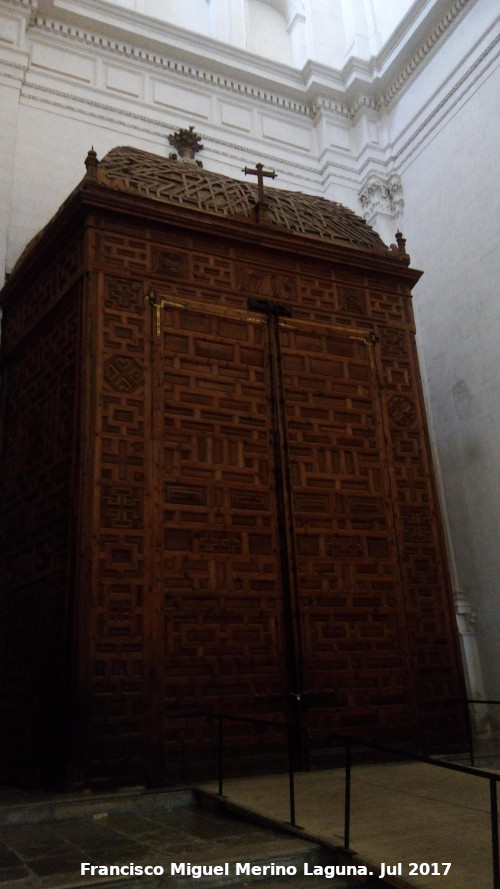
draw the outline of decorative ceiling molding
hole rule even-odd
[[[70,40],[104,52],[159,69],[164,73],[170,72],[187,79],[197,81],[205,86],[209,84],[213,87],[223,91],[227,91],[242,97],[277,106],[300,116],[311,116],[311,109],[309,105],[284,95],[245,82],[188,62],[126,43],[110,39],[94,33],[89,30],[83,30],[52,19],[47,19],[37,16],[32,28],[42,34],[50,34],[60,39]]]
[[[428,35],[388,89],[380,96],[378,102],[380,108],[387,107],[404,87],[407,82],[435,48],[442,38],[451,27],[468,4],[472,4],[471,0],[456,0],[439,22]]]
[[[159,29],[153,42],[146,32],[134,34],[134,42],[108,36],[98,31],[100,21],[93,18],[89,0],[81,0],[71,22],[56,18],[57,4],[50,2],[43,5],[52,9],[52,17],[37,11],[32,17],[30,31],[33,36],[45,34],[66,42],[73,42],[147,66],[174,73],[180,77],[252,100],[281,108],[300,116],[316,117],[321,110],[351,120],[367,110],[379,112],[388,108],[466,9],[474,4],[475,0],[454,0],[437,23],[424,18],[407,46],[404,38],[409,36],[398,29],[400,50],[395,52],[392,39],[377,56],[368,61],[351,58],[340,72],[310,60],[301,71],[266,59],[258,59],[258,73],[256,69],[256,56],[244,50],[227,46],[226,58],[222,60],[220,42],[194,33],[188,49],[184,46],[186,33],[181,29],[157,23]],[[124,27],[122,14],[128,12],[127,18],[140,20],[146,17],[120,8],[115,10],[115,34],[133,34],[131,23]],[[37,0],[9,0],[12,5],[21,5],[35,11],[39,8]],[[112,12],[108,6],[106,26],[109,31]],[[417,45],[408,58],[408,46],[414,46],[417,38]]]

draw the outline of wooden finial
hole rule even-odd
[[[405,244],[406,246],[406,240],[403,236],[401,232],[398,230],[395,235],[398,247],[400,253],[406,253]]]
[[[98,164],[97,155],[92,145],[90,152],[89,150],[85,161],[85,165],[87,170],[86,179],[93,181],[97,181],[97,170]]]

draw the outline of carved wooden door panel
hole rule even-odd
[[[157,451],[157,513],[154,521],[156,597],[163,607],[150,618],[150,639],[156,639],[158,694],[152,697],[166,762],[178,756],[179,743],[202,752],[198,717],[219,708],[240,715],[289,714],[300,720],[305,711],[325,729],[349,707],[351,731],[356,729],[356,713],[364,724],[378,721],[380,703],[393,700],[395,720],[404,723],[408,709],[408,663],[405,627],[401,625],[399,573],[375,363],[375,346],[360,333],[280,316],[280,308],[266,303],[246,311],[196,303],[182,305],[160,298],[161,324],[153,337],[153,437]]]
[[[294,531],[294,553],[301,635],[302,710],[309,725],[325,735],[334,728],[355,735],[358,724],[380,730],[382,707],[394,733],[406,737],[412,696],[406,628],[402,616],[399,564],[377,370],[377,342],[373,335],[284,318],[280,323],[279,334],[282,359],[287,445],[291,483],[291,519]]]
[[[160,462],[163,477],[158,522],[161,530],[159,575],[164,588],[164,709],[165,761],[175,756],[181,742],[189,749],[191,736],[201,748],[199,714],[229,709],[239,715],[272,713],[286,686],[282,604],[273,481],[271,416],[268,409],[268,384],[266,366],[267,327],[262,316],[199,304],[181,307],[166,302],[162,310],[161,333],[158,348],[158,394],[161,401]],[[181,739],[175,727],[181,718],[184,723]]]

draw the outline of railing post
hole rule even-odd
[[[295,800],[294,777],[294,737],[295,729],[292,727],[288,727],[287,731],[288,743],[288,755],[289,777],[289,792],[290,814],[290,822],[292,826],[295,826]]]
[[[219,715],[218,717],[218,783],[219,787],[218,791],[218,795],[221,796],[223,795],[223,717]]]
[[[494,889],[500,889],[500,866],[499,851],[498,828],[497,782],[492,776],[489,780],[490,786],[490,803],[491,821],[492,843],[493,875],[493,885]]]
[[[344,819],[344,848],[349,851],[350,835],[350,814],[351,792],[351,743],[350,739],[346,739],[345,748],[345,796]]]

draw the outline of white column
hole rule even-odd
[[[287,28],[290,39],[291,54],[293,64],[298,68],[302,68],[305,64],[308,58],[308,53],[306,27],[306,17],[304,13],[296,12],[293,16]]]
[[[476,611],[472,608],[463,592],[458,590],[455,594],[455,607],[461,646],[467,693],[469,698],[475,700],[485,700],[485,695],[482,673],[475,630],[477,615]],[[487,705],[483,704],[470,704],[469,709],[474,736],[483,739],[491,737],[491,723]]]

